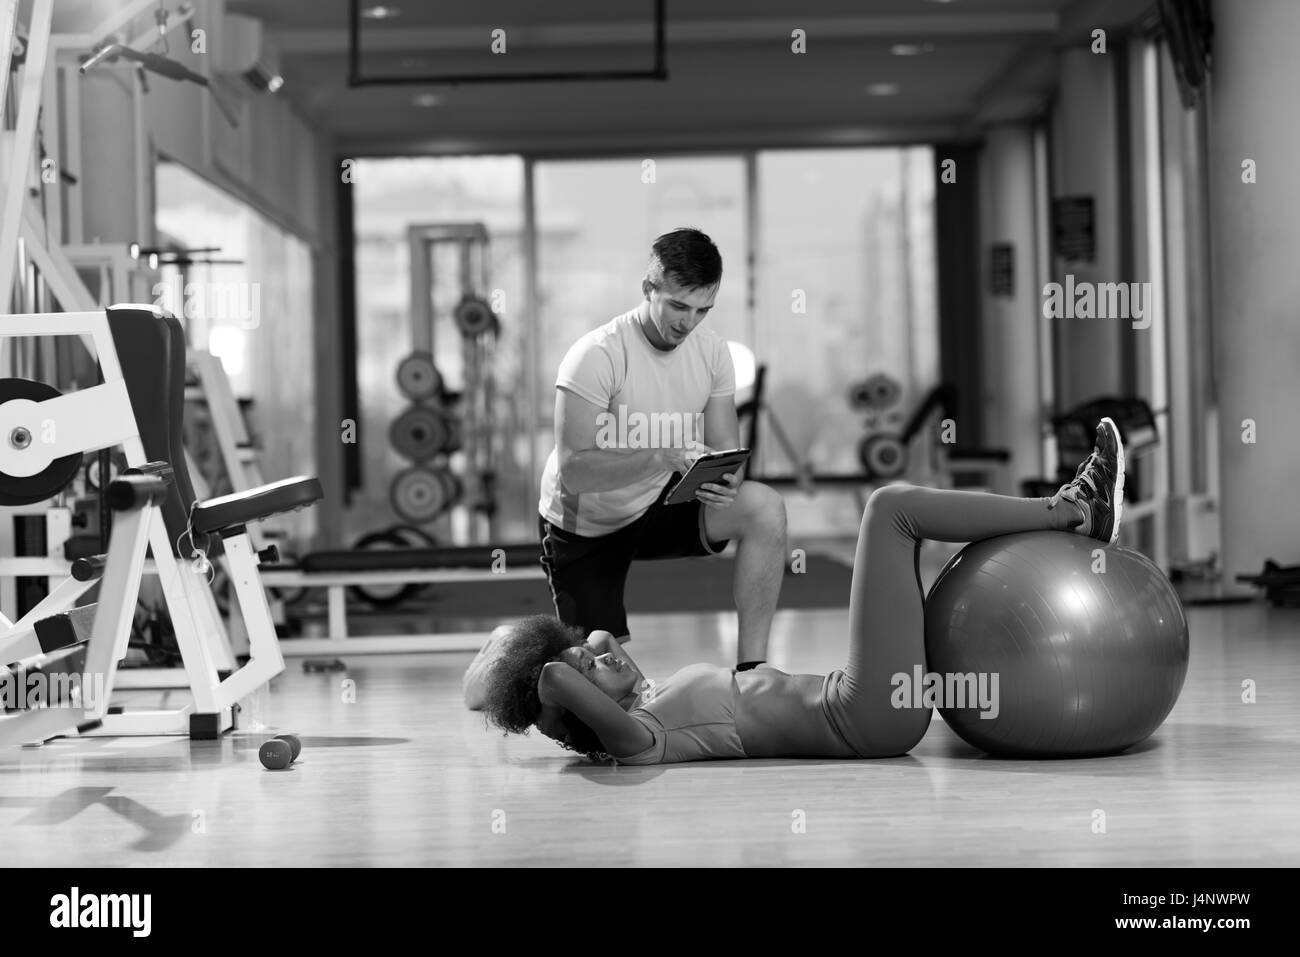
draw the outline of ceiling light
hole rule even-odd
[[[388,19],[400,15],[400,9],[393,7],[388,7],[380,5],[376,5],[363,10],[361,14],[363,18],[377,20]]]
[[[935,48],[933,43],[926,42],[921,44],[909,43],[902,43],[891,46],[890,51],[893,55],[900,56],[913,56],[920,55],[932,52]]]
[[[427,108],[437,106],[442,103],[442,97],[436,94],[430,93],[422,93],[414,96],[412,100],[413,105],[418,107]]]
[[[873,83],[866,87],[867,94],[873,96],[888,96],[897,95],[900,91],[900,86],[896,83]]]

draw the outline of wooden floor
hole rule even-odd
[[[1020,762],[989,759],[967,747],[936,718],[928,735],[909,757],[871,762],[743,761],[642,768],[593,766],[537,737],[504,739],[459,703],[459,679],[469,655],[351,658],[346,674],[306,674],[295,660],[269,691],[246,702],[244,730],[216,743],[166,739],[81,739],[0,752],[0,860],[11,866],[685,865],[689,866],[812,865],[1297,865],[1300,855],[1300,613],[1253,605],[1188,609],[1193,658],[1184,692],[1172,716],[1145,745],[1120,757],[1074,761]],[[648,673],[662,675],[691,660],[731,663],[734,651],[734,614],[635,618],[633,650]],[[789,671],[823,672],[843,663],[846,611],[780,613],[774,633],[773,662]],[[256,760],[258,743],[279,730],[300,732],[305,752],[291,771],[269,773]],[[1256,682],[1259,703],[1242,704],[1242,682]],[[343,678],[356,682],[356,703],[344,702]],[[798,811],[806,822],[806,833],[793,833]],[[1106,833],[1094,833],[1100,811]]]

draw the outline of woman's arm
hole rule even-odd
[[[623,645],[619,643],[613,634],[607,631],[593,631],[586,642],[591,651],[597,656],[607,653],[614,655],[622,661],[635,672],[639,680],[644,681],[644,676]]]
[[[596,734],[607,752],[616,757],[627,757],[644,751],[655,742],[651,732],[576,670],[565,663],[551,662],[543,667],[538,683],[539,696],[543,705],[554,705],[572,712]]]

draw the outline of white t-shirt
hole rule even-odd
[[[652,347],[640,324],[639,307],[584,335],[567,353],[557,375],[556,386],[572,392],[607,412],[598,423],[597,447],[637,448],[682,447],[690,441],[703,442],[703,410],[710,399],[735,394],[735,373],[726,341],[710,329],[699,326],[671,352]],[[539,511],[551,524],[587,538],[606,535],[633,522],[654,502],[672,473],[668,470],[655,471],[620,489],[601,492],[575,493],[564,488],[559,474],[558,450],[551,451],[541,481]]]

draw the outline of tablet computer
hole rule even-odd
[[[751,454],[748,448],[707,453],[698,458],[672,489],[665,500],[666,505],[683,504],[694,500],[697,492],[702,485],[710,483],[721,483],[722,477],[727,474],[735,472],[746,464]]]

